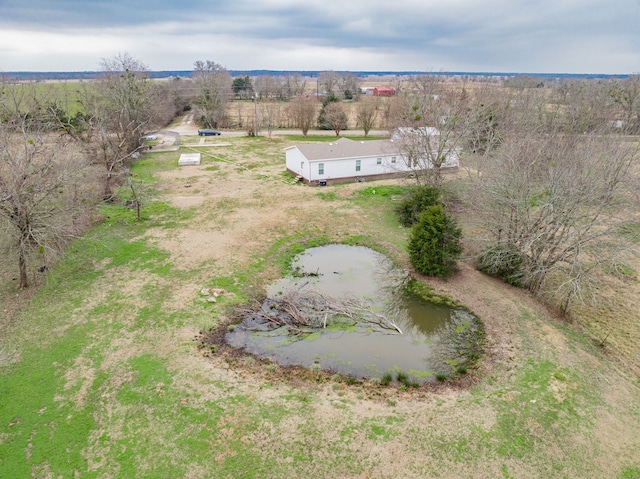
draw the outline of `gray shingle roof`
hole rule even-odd
[[[341,138],[335,142],[328,143],[308,144],[299,144],[295,146],[304,154],[307,159],[312,161],[317,160],[341,159],[391,155],[400,155],[400,145],[390,140],[380,140],[356,141],[345,138]]]

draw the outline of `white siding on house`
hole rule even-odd
[[[354,177],[363,177],[376,175],[393,173],[399,171],[406,171],[407,169],[403,168],[404,162],[398,161],[396,165],[391,165],[391,157],[382,157],[382,164],[377,164],[378,155],[371,157],[367,157],[343,159],[328,159],[309,161],[310,170],[307,174],[306,170],[302,175],[306,180],[313,182],[323,179],[327,180]],[[319,164],[323,165],[324,174],[319,174]],[[360,171],[356,171],[356,162],[360,160]],[[295,161],[290,157],[289,165],[295,165]],[[296,172],[289,166],[287,166],[288,170]]]
[[[411,170],[400,151],[400,145],[390,140],[375,140],[358,142],[344,138],[332,143],[310,144],[298,145],[286,148],[286,167],[292,174],[301,175],[308,183],[314,183],[320,180],[337,180],[371,176],[387,175]],[[458,166],[458,158],[456,154],[448,158],[446,166]],[[359,160],[361,168],[355,169]]]
[[[293,173],[301,176],[304,178],[309,178],[310,172],[310,162],[304,155],[297,147],[293,146],[285,149],[286,155],[286,168]]]

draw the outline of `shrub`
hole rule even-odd
[[[357,378],[353,376],[349,375],[345,377],[345,383],[348,385],[354,385],[362,382]]]
[[[462,233],[454,218],[448,215],[441,205],[429,206],[421,215],[419,221],[413,228],[408,247],[411,264],[417,272],[430,276],[447,277],[457,271],[457,260],[463,251],[460,241]]]
[[[397,380],[406,388],[412,388],[419,387],[419,383],[411,378],[408,374],[400,370],[397,374]]]
[[[512,245],[496,244],[482,251],[477,259],[477,269],[487,274],[498,277],[507,283],[519,287],[523,286],[526,272],[527,259],[525,255]]]
[[[320,364],[316,362],[315,362],[309,366],[309,371],[314,374],[319,374],[322,372],[322,368]]]
[[[380,384],[384,386],[388,386],[391,382],[393,379],[393,375],[391,371],[386,371],[388,372],[385,372],[380,380]]]
[[[441,204],[441,199],[442,193],[440,189],[432,186],[418,186],[411,189],[406,197],[396,206],[395,210],[399,217],[399,221],[403,226],[407,227],[415,225],[419,220],[421,213],[427,209],[428,207]]]

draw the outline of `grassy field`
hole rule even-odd
[[[372,383],[348,384],[343,378],[311,374],[286,375],[276,366],[262,361],[211,354],[198,348],[198,333],[223,321],[231,306],[244,303],[285,271],[292,255],[308,246],[329,241],[369,245],[405,265],[407,231],[397,224],[389,191],[397,193],[402,186],[391,181],[316,188],[294,185],[284,173],[284,149],[297,138],[207,138],[204,147],[183,140],[183,148],[196,148],[204,154],[201,166],[177,168],[178,151],[150,153],[135,166],[137,178],[145,180],[146,203],[139,223],[134,211],[111,204],[100,211],[104,221],[70,246],[63,259],[42,278],[38,290],[16,291],[12,264],[0,261],[1,338],[0,343],[0,478],[94,477],[99,478],[461,478],[640,478],[640,383],[633,369],[638,349],[637,283],[627,283],[624,289],[612,289],[611,313],[583,315],[574,325],[560,321],[528,295],[485,276],[463,262],[460,274],[448,281],[429,281],[435,289],[465,304],[483,320],[487,335],[486,355],[463,384],[446,383],[436,388],[383,387]],[[616,330],[606,348],[600,348],[587,332],[598,321]],[[207,302],[201,288],[225,289],[215,304]]]
[[[85,112],[80,100],[91,92],[94,86],[91,82],[82,82],[78,81],[60,82],[51,82],[25,83],[12,86],[19,89],[16,95],[22,103],[21,108],[26,110],[33,107],[32,98],[43,104],[50,105],[55,105],[70,116],[73,116],[80,112]]]

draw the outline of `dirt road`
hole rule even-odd
[[[194,136],[198,135],[198,126],[194,121],[194,113],[189,111],[182,119],[181,124],[169,126],[166,130],[177,133],[184,136]],[[300,135],[302,130],[296,129],[277,129],[272,131],[272,135]],[[245,136],[248,134],[243,130],[220,130],[223,136]],[[315,129],[309,131],[308,135],[316,135],[335,136],[335,132],[331,130],[319,130]],[[342,136],[364,136],[364,131],[360,129],[344,130]],[[388,131],[384,130],[371,130],[369,133],[370,136],[388,136]],[[262,129],[259,133],[260,136],[268,136],[268,132]]]

